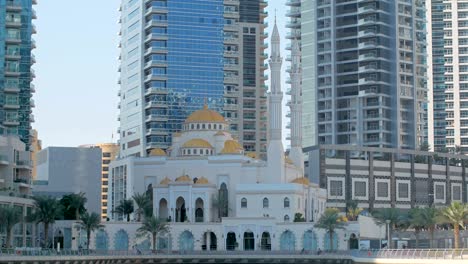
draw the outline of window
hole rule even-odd
[[[109,152],[105,152],[101,155],[103,155],[103,157],[110,158],[111,157],[111,153]]]
[[[246,198],[242,198],[241,201],[241,208],[247,208],[247,199]]]
[[[289,222],[290,218],[288,215],[285,215],[284,217],[284,221],[287,222]]]
[[[284,198],[284,208],[289,208],[290,206],[290,202],[289,198],[285,197],[287,198]]]
[[[461,186],[459,185],[453,185],[452,188],[452,200],[455,201],[461,201]]]
[[[407,183],[398,183],[398,197],[401,198],[405,199],[409,198],[409,184]]]
[[[435,187],[435,199],[438,200],[445,200],[445,186],[441,184],[436,184]]]
[[[389,196],[388,187],[388,183],[386,182],[378,182],[377,185],[377,197],[380,198],[385,198]]]
[[[269,208],[269,202],[268,198],[264,198],[263,201],[263,208]]]
[[[365,181],[356,181],[354,184],[354,196],[357,197],[366,197],[367,195],[367,185]]]
[[[330,195],[333,196],[343,196],[343,194],[342,181],[332,180],[330,182]]]

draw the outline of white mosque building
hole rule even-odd
[[[271,74],[271,90],[268,95],[269,105],[269,116],[267,162],[247,153],[229,131],[229,126],[223,116],[207,107],[194,112],[185,120],[182,131],[174,135],[173,144],[168,150],[152,149],[149,157],[128,157],[114,161],[110,164],[108,211],[113,212],[121,200],[130,198],[137,193],[151,193],[154,215],[169,222],[171,234],[161,234],[157,241],[157,249],[188,250],[312,250],[327,249],[329,237],[325,231],[314,227],[314,221],[318,219],[326,207],[327,192],[305,178],[302,157],[300,127],[301,102],[300,97],[300,82],[292,81],[293,106],[291,116],[292,132],[291,157],[285,156],[282,141],[282,111],[281,70],[280,39],[276,24],[272,35]],[[143,240],[134,235],[140,224],[135,222],[125,223],[122,215],[111,213],[105,229],[97,232],[90,246],[97,249],[128,249],[133,246],[149,248],[151,239]],[[334,237],[335,248],[347,249],[349,239],[356,239],[359,227],[337,231]],[[300,78],[300,52],[297,44],[294,49],[291,78]],[[301,221],[294,220],[301,217]]]

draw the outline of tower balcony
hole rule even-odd
[[[150,101],[152,102],[148,102],[145,104],[145,108],[147,109],[152,108],[168,108],[168,104],[165,102],[158,102]]]
[[[22,11],[22,8],[21,1],[17,1],[18,0],[14,1],[7,1],[6,4],[6,9],[7,11],[18,12]]]
[[[297,7],[301,6],[301,0],[287,0],[286,3],[287,6],[293,6]]]
[[[224,1],[224,5],[234,5],[239,6],[240,4],[239,0],[224,0],[223,3]]]

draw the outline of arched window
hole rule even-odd
[[[222,183],[218,192],[218,199],[219,199],[218,203],[220,204],[219,213],[219,217],[227,217],[228,215],[228,192],[227,185],[224,183]]]
[[[200,128],[200,124],[197,124],[197,130],[201,129]]]
[[[289,222],[290,218],[288,215],[285,215],[284,217],[284,221],[287,222]]]
[[[191,151],[192,150],[188,149],[188,155],[191,155]]]
[[[217,129],[217,125],[215,124],[214,123],[213,128],[216,130]]]
[[[194,149],[194,154],[197,154],[197,149]]]
[[[247,199],[246,198],[242,198],[241,201],[241,208],[247,208]]]
[[[269,202],[268,198],[264,198],[263,201],[263,208],[269,208]]]
[[[191,128],[193,131],[195,127],[194,124],[191,124]]]
[[[206,125],[204,124],[202,124],[202,129],[205,129],[206,127]]]
[[[289,198],[286,197],[284,200],[284,208],[289,208],[290,206],[290,202]]]
[[[211,124],[208,124],[208,129],[212,130],[211,129]]]

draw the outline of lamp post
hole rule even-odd
[[[391,244],[390,229],[390,224],[391,220],[387,220],[385,221],[387,225],[387,248],[389,249],[391,248]]]

